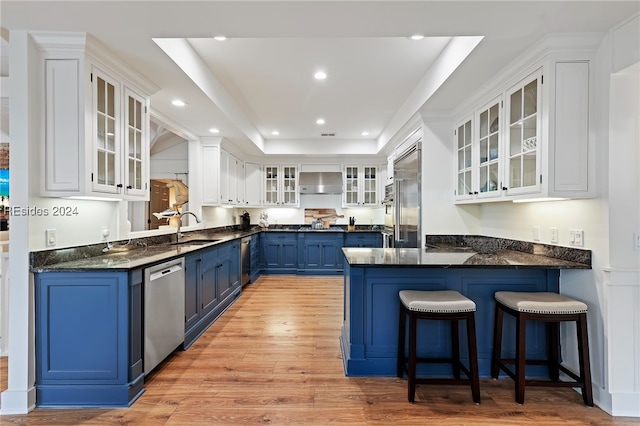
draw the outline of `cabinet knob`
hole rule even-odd
[[[122,188],[123,186],[123,184],[117,184],[116,187],[118,188]]]
[[[508,188],[503,186],[502,189],[503,191],[507,191],[508,189]]]
[[[131,190],[133,187],[130,185],[129,184],[126,188],[126,189]]]
[[[473,194],[475,195],[478,195],[478,192],[476,191],[475,190]]]

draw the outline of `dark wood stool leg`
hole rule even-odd
[[[475,314],[470,312],[466,319],[467,327],[468,352],[469,354],[469,368],[471,383],[473,401],[480,404],[480,399],[479,376],[477,354],[477,347],[475,323]]]
[[[459,320],[455,319],[450,320],[451,334],[451,343],[452,347],[451,351],[452,365],[452,372],[455,379],[460,379],[460,355],[459,332]]]
[[[494,325],[493,346],[493,350],[491,366],[491,378],[498,379],[500,370],[499,363],[501,356],[502,332],[503,312],[499,305],[497,301],[495,302]]]
[[[526,346],[526,314],[519,313],[516,317],[516,357],[515,374],[516,396],[516,402],[520,404],[524,403],[526,372],[525,364]]]
[[[417,350],[416,334],[417,322],[416,317],[413,313],[409,312],[409,350],[408,373],[408,398],[409,402],[413,403],[415,399],[416,377],[416,370],[417,358],[416,354]]]
[[[583,382],[582,393],[584,404],[591,407],[593,406],[592,386],[591,379],[590,364],[587,325],[587,313],[579,314],[579,318],[577,322],[578,343],[580,370],[580,375]]]
[[[402,378],[404,374],[405,362],[405,340],[406,318],[406,314],[404,306],[400,301],[399,314],[399,325],[398,336],[397,371],[397,377]]]
[[[559,381],[559,347],[560,343],[559,338],[559,334],[560,322],[551,322],[547,323],[548,341],[548,370],[549,378],[554,381]]]

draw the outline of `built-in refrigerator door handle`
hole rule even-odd
[[[400,220],[401,198],[401,179],[395,179],[394,184],[395,188],[394,189],[394,245],[395,248],[397,246],[396,241],[400,241]]]

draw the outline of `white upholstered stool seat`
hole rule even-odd
[[[544,314],[573,314],[587,312],[587,304],[556,293],[544,292],[518,292],[500,291],[495,293],[495,300],[508,307],[516,311],[521,312]]]
[[[414,290],[401,290],[399,294],[400,303],[399,308],[400,312],[398,337],[397,376],[402,378],[406,370],[408,381],[408,402],[414,402],[416,384],[448,384],[471,385],[473,402],[480,403],[480,398],[475,321],[476,303],[456,291],[450,290],[436,290],[432,291]],[[417,357],[417,320],[426,320],[449,321],[450,325],[451,355],[447,357]],[[449,363],[452,367],[452,378],[428,377],[416,377],[417,363]],[[468,368],[461,362],[459,342],[459,324],[461,320],[465,321],[469,359]],[[408,318],[408,355],[405,356],[407,319]],[[461,371],[467,376],[466,380],[459,375]]]
[[[399,292],[399,296],[401,301],[406,308],[411,311],[439,313],[452,312],[472,312],[476,310],[476,306],[474,302],[456,291],[449,290],[435,291],[426,291],[404,290]]]
[[[492,378],[498,378],[501,370],[515,381],[515,398],[518,403],[524,403],[525,386],[581,387],[584,405],[593,406],[587,327],[587,304],[556,293],[544,292],[521,292],[499,291],[494,294],[495,309],[493,348],[491,374]],[[560,355],[560,326],[561,322],[575,322],[578,347],[579,373],[577,374],[562,365]],[[546,359],[526,359],[526,337],[528,321],[546,322],[548,354]],[[502,338],[503,320],[505,313],[516,319],[516,357],[513,359],[502,354]],[[526,375],[526,365],[547,365],[549,380],[530,379]],[[573,380],[560,380],[560,371]]]

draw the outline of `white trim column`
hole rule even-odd
[[[33,291],[33,282],[29,269],[29,216],[10,216],[11,237],[10,241],[9,314],[8,344],[9,348],[8,373],[8,389],[1,393],[0,414],[24,414],[35,408],[35,369]],[[29,177],[30,149],[33,140],[37,140],[40,127],[30,113],[35,109],[38,117],[37,98],[38,85],[29,84],[31,79],[37,72],[37,51],[26,31],[11,32],[10,45],[10,124],[11,144],[10,167],[11,172],[10,193],[11,206],[29,207],[31,183]],[[33,153],[38,159],[38,153]]]

